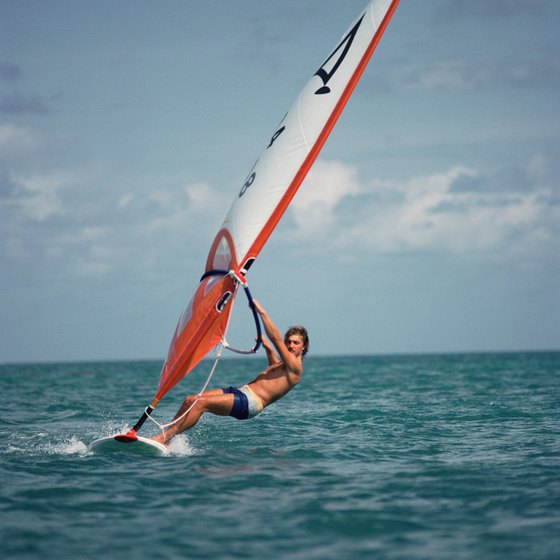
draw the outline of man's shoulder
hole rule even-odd
[[[293,363],[287,364],[285,366],[286,370],[300,377],[303,373],[303,364],[301,360],[297,359],[292,362]]]

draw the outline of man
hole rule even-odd
[[[193,427],[204,413],[208,412],[222,416],[232,416],[238,419],[247,419],[255,416],[268,406],[282,397],[300,382],[303,370],[302,364],[303,356],[307,353],[309,342],[306,329],[302,327],[291,327],[283,338],[281,334],[259,302],[254,300],[255,308],[261,318],[268,340],[263,337],[263,346],[266,352],[269,366],[252,381],[240,389],[234,388],[208,390],[200,395],[187,396],[175,417],[176,422],[161,434],[152,439],[166,444],[174,436]]]

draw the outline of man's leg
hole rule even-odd
[[[190,395],[185,398],[179,409],[175,415],[173,419],[174,421],[181,417],[188,410],[192,407],[195,402],[199,396],[195,394],[196,395]],[[222,389],[214,389],[206,392],[201,395],[207,397],[219,395],[223,395]]]
[[[216,389],[204,393],[200,396],[194,395],[187,396],[175,417],[174,420],[179,418],[188,410],[190,411],[180,420],[172,425],[162,434],[157,435],[153,439],[166,444],[171,438],[180,433],[193,427],[199,420],[203,413],[208,412],[222,416],[228,416],[232,409],[234,400],[233,394],[224,394],[221,389]]]

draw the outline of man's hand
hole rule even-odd
[[[263,336],[262,338],[261,336],[261,342],[262,346],[267,352],[269,351],[273,351],[273,348],[271,344],[267,338]]]

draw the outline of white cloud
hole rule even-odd
[[[540,87],[551,88],[557,88],[560,81],[560,66],[556,60],[542,59],[516,59],[472,60],[456,59],[433,61],[429,63],[403,64],[390,70],[385,77],[385,84],[392,91],[407,93],[420,93],[450,91],[455,92],[468,92],[499,88],[517,88],[532,89]]]
[[[472,89],[474,84],[480,81],[481,77],[473,73],[472,68],[463,61],[456,60],[454,61],[441,61],[425,65],[421,64],[403,66],[392,71],[388,78],[390,84],[394,90],[404,92],[427,92],[444,89],[453,91],[469,89]]]
[[[44,221],[52,217],[65,215],[65,211],[62,198],[60,191],[76,183],[78,178],[73,172],[59,172],[57,173],[20,177],[16,178],[16,182],[20,187],[20,195],[17,202],[23,211],[24,217],[33,221]]]
[[[180,232],[190,231],[195,232],[213,225],[218,226],[220,222],[219,212],[225,212],[221,204],[216,203],[221,200],[215,189],[205,183],[194,183],[185,186],[179,190],[157,191],[150,193],[147,200],[148,215],[145,222],[145,227],[150,230],[173,230]]]
[[[91,224],[78,227],[74,223],[67,232],[53,240],[59,251],[69,259],[68,269],[74,276],[100,278],[126,268],[128,272],[141,273],[144,279],[160,273],[174,260],[171,255],[180,253],[182,260],[194,248],[198,250],[197,239],[213,224],[218,227],[220,220],[211,216],[216,213],[215,202],[216,198],[214,188],[204,183],[193,183],[179,189],[159,190],[144,194],[124,193],[114,204],[115,213],[89,217]],[[211,235],[207,234],[207,243],[211,242]],[[100,209],[105,205],[99,204]]]
[[[105,259],[78,258],[78,260],[73,263],[71,267],[71,273],[76,276],[86,278],[102,278],[106,276],[111,272],[112,268],[109,262]]]
[[[131,204],[134,200],[134,196],[130,193],[125,193],[125,194],[121,196],[117,202],[117,208],[120,209],[124,209],[130,206]]]
[[[187,195],[190,205],[190,212],[205,212],[213,209],[216,203],[217,193],[211,186],[206,183],[194,183],[184,187],[184,191]]]
[[[439,11],[439,17],[448,24],[453,21],[468,16],[475,18],[479,18],[485,21],[489,19],[497,21],[517,16],[523,17],[532,16],[541,13],[546,6],[546,0],[533,0],[530,3],[525,0],[493,0],[491,3],[486,0],[470,0],[468,3],[463,0],[449,0]]]
[[[39,135],[31,129],[8,124],[0,125],[0,160],[28,155],[36,150],[41,143]]]
[[[71,174],[59,173],[23,176],[13,176],[9,173],[4,173],[3,180],[5,185],[0,207],[0,216],[5,227],[9,224],[19,225],[24,227],[30,223],[45,222],[52,218],[65,215],[66,212],[60,191],[72,184],[75,180]]]
[[[218,228],[225,211],[216,201],[217,197],[214,188],[204,183],[189,184],[181,188],[142,193],[132,192],[116,195],[110,191],[101,191],[96,188],[102,179],[69,170],[42,174],[14,176],[10,173],[4,173],[2,196],[0,202],[2,239],[0,245],[0,257],[8,259],[18,267],[40,268],[47,266],[50,272],[60,271],[71,276],[100,278],[122,271],[150,274],[164,268],[161,263],[173,261],[169,254],[180,254],[182,260],[195,251],[199,251],[202,238],[210,245],[213,228]]]
[[[364,252],[384,254],[414,251],[441,251],[457,254],[530,255],[540,251],[541,247],[556,243],[553,225],[560,218],[557,207],[548,205],[553,196],[550,188],[539,186],[528,192],[453,190],[454,184],[465,177],[476,180],[481,173],[459,165],[442,173],[414,178],[403,182],[388,182],[374,181],[367,185],[357,183],[355,169],[338,162],[323,163],[317,169],[312,181],[304,187],[302,199],[291,209],[298,228],[289,239],[299,239],[303,247],[317,251],[337,249],[347,257],[357,257]],[[543,166],[539,158],[533,158],[526,167],[534,172]],[[338,187],[338,195],[332,191]]]
[[[360,193],[360,186],[358,182],[356,169],[336,161],[330,161],[318,160],[309,173],[304,185],[293,200],[291,204],[291,211],[301,235],[314,234],[326,231],[333,223],[335,219],[334,212],[342,199],[356,195]]]

